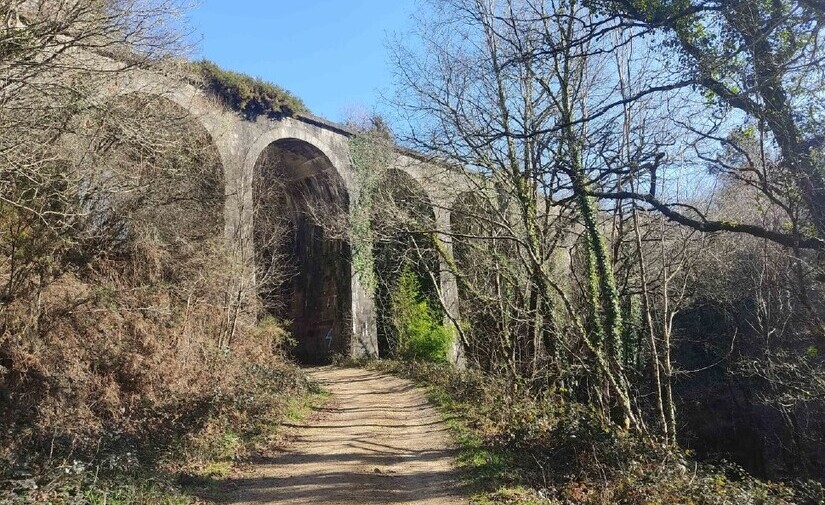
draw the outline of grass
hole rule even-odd
[[[192,501],[191,497],[177,489],[155,482],[126,484],[119,487],[105,490],[93,489],[86,492],[85,500],[91,505],[189,505]]]
[[[430,387],[428,398],[441,412],[458,448],[457,463],[462,470],[469,485],[471,503],[479,505],[490,505],[504,503],[516,503],[524,505],[536,505],[543,503],[535,498],[534,492],[520,483],[520,477],[512,470],[515,466],[511,455],[505,451],[491,447],[483,439],[470,425],[470,421],[461,415],[462,406],[442,391]]]
[[[32,480],[19,480],[14,487],[5,486],[0,492],[0,503],[14,505],[44,504],[123,505],[187,505],[193,502],[193,498],[176,485],[167,477],[144,472],[123,476],[119,481],[97,480],[93,473],[74,472],[66,467],[38,485]]]
[[[227,500],[225,481],[236,476],[243,471],[243,467],[250,456],[256,453],[264,452],[273,447],[282,444],[286,434],[285,422],[296,423],[306,420],[313,412],[327,401],[328,393],[320,389],[316,383],[310,383],[310,388],[305,395],[289,399],[277,422],[267,421],[265,427],[250,435],[237,437],[234,432],[225,435],[233,442],[224,446],[233,448],[221,456],[198,464],[182,477],[182,488],[189,498],[197,497],[202,500],[221,502]]]
[[[457,461],[466,474],[474,490],[482,494],[487,490],[498,488],[506,472],[507,464],[507,455],[501,451],[492,448],[486,445],[482,437],[474,430],[470,426],[469,420],[462,415],[462,406],[444,391],[429,385],[427,395],[430,402],[438,407],[458,446]]]
[[[267,420],[257,430],[238,433],[231,428],[217,437],[214,447],[202,449],[213,456],[189,468],[184,480],[189,484],[189,490],[197,495],[206,488],[214,490],[220,487],[221,481],[237,473],[250,455],[264,451],[282,443],[286,434],[284,423],[296,423],[306,420],[314,411],[325,403],[329,395],[314,383],[310,383],[310,388],[305,395],[290,398],[277,420]]]
[[[293,422],[298,422],[306,420],[312,412],[324,404],[329,397],[329,392],[320,388],[317,384],[313,383],[315,388],[308,397],[294,400],[290,402],[285,414],[285,418]]]

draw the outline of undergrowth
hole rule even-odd
[[[56,148],[52,177],[33,190],[23,178],[14,184],[27,206],[0,205],[0,262],[0,458],[0,504],[172,504],[192,502],[188,486],[213,481],[232,472],[233,464],[254,448],[277,442],[282,421],[298,412],[314,391],[301,372],[286,359],[292,340],[282,324],[271,318],[258,319],[257,288],[245,281],[248,271],[224,238],[224,185],[219,156],[202,126],[182,118],[176,104],[130,94],[84,120],[83,130],[92,136],[82,158],[90,164],[78,175],[66,168],[67,159],[81,157]],[[32,213],[29,208],[50,209],[44,216]]]
[[[472,501],[479,504],[618,504],[637,505],[658,504],[769,505],[825,503],[822,487],[811,483],[786,484],[761,481],[750,476],[735,465],[723,462],[714,465],[696,462],[687,453],[662,448],[601,422],[594,413],[553,393],[517,392],[506,381],[471,370],[457,370],[447,365],[419,362],[373,361],[366,364],[369,368],[406,377],[428,388],[430,398],[442,411],[459,445],[458,463],[464,469],[474,491]]]
[[[23,457],[3,461],[0,488],[0,503],[17,504],[49,503],[54,504],[186,504],[194,502],[193,496],[207,492],[233,471],[235,465],[245,457],[281,442],[283,421],[301,419],[309,410],[308,406],[320,400],[322,395],[316,386],[308,381],[294,365],[274,362],[264,365],[250,365],[239,375],[235,384],[227,388],[217,383],[211,391],[189,398],[180,397],[166,402],[150,402],[142,407],[142,421],[146,429],[138,433],[124,434],[114,429],[99,434],[94,452],[89,452],[87,447],[79,447],[76,453],[60,448],[60,455],[47,453],[35,447],[27,447]]]
[[[7,174],[0,211],[0,504],[143,504],[192,502],[188,486],[213,481],[231,472],[236,461],[254,448],[277,442],[282,421],[300,411],[314,391],[301,372],[286,359],[291,341],[283,323],[270,318],[258,319],[263,312],[248,261],[227,238],[225,178],[219,152],[207,130],[186,111],[168,99],[134,92],[104,101],[90,98],[100,91],[80,88],[45,109],[68,111],[58,119],[60,135],[34,124],[16,139],[9,128],[0,139],[32,167]],[[199,66],[203,82],[245,115],[282,115],[304,110],[301,102],[277,87],[203,63]],[[22,108],[13,121],[27,119]]]
[[[153,427],[141,436],[124,438],[115,432],[104,433],[97,442],[96,452],[81,454],[64,453],[59,457],[34,450],[16,461],[5,460],[0,478],[0,504],[106,504],[111,505],[188,504],[197,502],[196,497],[211,496],[220,486],[221,479],[228,477],[246,457],[281,443],[283,435],[282,424],[288,420],[293,422],[306,416],[314,405],[324,399],[321,391],[292,364],[274,362],[268,365],[251,365],[232,388],[217,386],[205,396],[175,399],[176,409],[153,410],[153,405],[145,405],[145,422]]]

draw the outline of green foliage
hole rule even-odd
[[[297,345],[297,341],[292,334],[285,329],[285,325],[270,315],[266,315],[250,330],[250,334],[259,341],[264,341],[271,342],[272,348],[274,353],[282,355],[292,350]]]
[[[587,195],[583,188],[579,188],[578,207],[581,214],[586,234],[586,240],[588,264],[589,293],[594,345],[599,350],[606,344],[607,350],[617,361],[621,361],[623,328],[621,305],[613,269],[609,260],[605,237],[597,221],[597,210],[595,201]]]
[[[241,113],[249,120],[253,120],[259,116],[263,115],[269,118],[278,118],[287,117],[308,112],[304,103],[297,97],[280,87],[265,81],[259,78],[255,78],[239,73],[222,69],[212,62],[205,60],[191,63],[192,70],[201,80],[202,87],[219,98],[229,107]]]
[[[415,273],[408,265],[401,275],[392,294],[392,322],[397,334],[397,340],[395,344],[395,354],[403,359],[437,362],[445,362],[453,337],[451,329],[440,322],[434,311],[422,293],[421,285]]]
[[[357,199],[350,204],[350,239],[352,251],[352,265],[362,284],[367,291],[374,294],[378,283],[374,265],[374,254],[375,234],[372,221],[375,194],[382,175],[389,165],[392,146],[382,137],[373,132],[363,132],[350,138],[349,146],[356,177],[360,189]]]
[[[631,294],[622,299],[622,305],[623,335],[621,341],[623,348],[624,365],[626,369],[633,369],[640,370],[644,365],[644,360],[641,353],[643,347],[642,342],[644,326],[640,296],[635,294]]]

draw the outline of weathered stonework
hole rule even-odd
[[[258,162],[265,150],[274,143],[288,139],[307,144],[320,154],[317,159],[306,160],[306,164],[316,164],[324,169],[333,170],[348,194],[348,201],[356,201],[360,190],[351,161],[349,138],[354,134],[341,126],[313,116],[300,116],[275,120],[265,118],[249,121],[223,107],[214,99],[188,83],[149,70],[133,69],[126,72],[110,87],[101,91],[100,100],[133,93],[162,96],[188,111],[208,132],[217,149],[223,166],[226,196],[224,214],[226,239],[238,264],[247,266],[236,280],[241,288],[254,285],[253,203],[253,180]],[[463,179],[413,153],[399,151],[390,169],[401,170],[411,176],[427,194],[433,205],[442,243],[448,251],[451,247],[448,234],[452,200]],[[361,284],[355,272],[351,272],[349,285],[351,305],[348,324],[351,335],[347,348],[353,357],[378,356],[375,303],[368,291]],[[454,276],[442,273],[440,287],[450,321],[458,321],[458,290]],[[456,341],[450,357],[455,364],[462,364],[460,345]],[[101,65],[118,66],[116,62],[101,57]]]

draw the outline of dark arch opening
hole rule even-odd
[[[289,322],[291,331],[297,342],[294,355],[302,363],[327,363],[332,355],[349,351],[351,332],[351,285],[350,248],[343,234],[336,233],[334,226],[348,206],[348,196],[343,183],[329,159],[316,147],[302,140],[289,138],[274,141],[261,154],[255,165],[253,189],[254,215],[254,244],[256,256],[256,276],[264,314]]]
[[[386,357],[393,354],[396,331],[393,325],[392,295],[398,284],[399,279],[406,270],[410,270],[415,276],[421,289],[421,293],[430,306],[436,310],[439,320],[443,318],[437,292],[439,259],[432,232],[435,228],[435,216],[432,204],[424,188],[406,172],[390,168],[383,176],[374,202],[373,225],[375,240],[373,252],[377,281],[375,294],[377,326],[377,336],[379,356]]]
[[[450,216],[450,228],[453,234],[453,253],[457,267],[464,277],[464,281],[474,286],[481,293],[488,292],[492,293],[492,281],[495,277],[490,258],[503,244],[492,240],[497,234],[495,227],[491,226],[494,214],[489,201],[474,192],[466,192],[458,195],[453,203]],[[489,339],[485,340],[485,336],[500,334],[495,332],[503,322],[494,304],[490,305],[489,300],[496,297],[480,297],[460,283],[458,284],[459,310],[465,324],[469,347],[465,351],[467,359],[483,369],[491,369],[496,362],[504,357],[507,350],[491,344]]]

